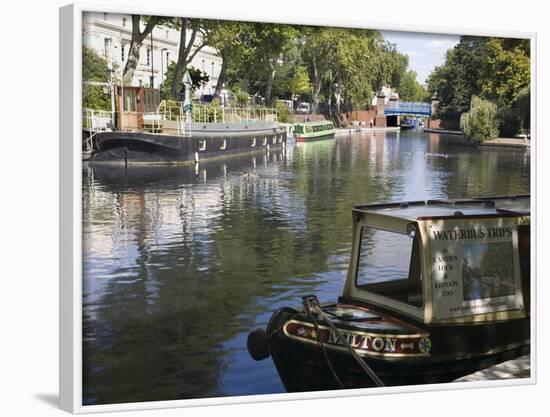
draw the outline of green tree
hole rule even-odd
[[[490,101],[484,100],[476,96],[473,96],[471,102],[470,111],[462,114],[460,121],[460,126],[463,131],[466,138],[476,143],[481,143],[488,139],[496,137],[498,134],[498,130],[496,117],[497,109],[496,105]]]
[[[219,20],[210,22],[211,32],[210,39],[210,43],[218,52],[222,59],[222,65],[217,82],[214,95],[218,98],[227,78],[228,70],[231,65],[243,67],[248,66],[250,56],[253,52],[255,45],[255,38],[254,25],[246,22],[228,21]]]
[[[428,92],[417,80],[417,72],[410,70],[404,73],[401,77],[399,87],[396,89],[399,94],[399,99],[403,101],[421,102],[430,100],[430,96]]]
[[[173,99],[176,97],[172,95],[172,88],[176,65],[176,62],[171,62],[168,66],[165,74],[165,78],[163,82],[160,87],[160,93],[161,99]],[[187,69],[191,77],[192,83],[192,90],[193,92],[209,82],[209,75],[194,67],[188,67]],[[181,80],[175,93],[184,93],[184,86]]]
[[[267,69],[267,73],[265,87],[264,96],[267,104],[271,103],[273,82],[275,78],[279,60],[292,46],[297,34],[296,30],[293,26],[277,24],[267,24],[257,23],[256,28],[257,45],[256,48],[256,57],[260,65]]]
[[[529,55],[528,40],[517,40],[517,41],[499,38],[489,38],[485,45],[486,61],[484,64],[481,80],[481,90],[484,97],[506,105],[510,105],[516,101],[522,89],[528,86],[530,82],[530,59]]]
[[[520,130],[522,126],[522,123],[519,112],[515,111],[511,106],[502,106],[497,109],[496,120],[499,131],[500,137],[514,137]]]
[[[279,122],[284,123],[292,123],[294,120],[293,114],[292,112],[286,104],[280,102],[276,102],[276,107],[278,119]]]
[[[531,102],[530,93],[530,86],[526,86],[520,91],[516,100],[514,103],[514,109],[520,117],[521,125],[521,129],[530,129],[530,100]]]
[[[304,50],[304,57],[310,68],[310,78],[313,83],[312,95],[313,103],[313,112],[317,112],[319,105],[322,85],[324,80],[331,78],[332,67],[336,60],[336,47],[338,40],[339,30],[335,28],[323,27],[301,27],[304,38],[303,52]]]
[[[110,70],[107,60],[99,55],[93,50],[83,46],[82,57],[82,80],[83,78],[82,104],[83,108],[88,108],[96,110],[111,110],[111,105],[110,94],[105,92],[107,85],[94,85],[93,82],[103,83],[107,84],[110,80]]]
[[[182,17],[169,20],[166,25],[180,30],[180,36],[178,54],[174,71],[174,75],[172,79],[172,84],[170,88],[170,96],[174,98],[183,78],[185,68],[187,68],[199,51],[209,43],[210,27],[209,22],[201,19],[191,19]]]
[[[450,127],[456,126],[462,113],[467,112],[472,98],[475,94],[481,98],[493,101],[500,106],[513,106],[519,95],[521,90],[530,84],[530,57],[528,40],[463,36],[458,44],[447,52],[445,63],[441,66],[435,68],[428,78],[428,88],[430,93],[437,96],[439,100],[439,108],[437,116],[444,120]]]
[[[308,94],[311,90],[311,86],[309,77],[306,66],[301,65],[297,66],[293,64],[283,64],[279,70],[273,84],[273,92],[275,96],[291,99],[294,95]]]
[[[407,71],[409,60],[407,55],[402,54],[397,51],[396,46],[392,44],[388,44],[386,48],[389,56],[390,68],[390,74],[389,81],[390,85],[398,90],[400,89],[403,77],[404,77]],[[416,80],[416,73],[415,78]]]
[[[123,76],[125,84],[131,84],[135,70],[138,64],[140,56],[140,49],[146,37],[150,35],[155,27],[161,20],[161,18],[154,16],[148,16],[143,18],[148,21],[147,22],[143,30],[141,30],[141,15],[132,15],[132,33],[129,51],[123,73]]]
[[[314,103],[314,110],[318,108],[320,96],[325,96],[330,106],[336,91],[341,97],[347,105],[364,106],[370,102],[373,91],[379,90],[382,85],[400,77],[397,73],[404,60],[402,56],[399,60],[396,51],[392,49],[391,45],[384,42],[379,32],[369,30],[316,27],[306,27],[301,30],[305,39],[303,51],[310,70],[310,78],[313,84],[312,95]]]

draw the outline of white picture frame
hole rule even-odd
[[[531,110],[533,136],[531,152],[535,155],[537,151],[536,120],[536,45],[537,37],[535,33],[485,30],[466,30],[443,27],[427,27],[422,25],[378,24],[365,21],[339,21],[328,19],[321,21],[314,17],[292,16],[270,18],[264,15],[257,15],[254,11],[221,16],[214,13],[187,13],[184,6],[179,10],[162,10],[155,7],[135,7],[102,6],[90,4],[73,4],[61,8],[59,13],[60,27],[59,43],[60,53],[60,140],[59,154],[60,164],[60,198],[59,202],[60,218],[60,268],[59,313],[60,337],[59,341],[60,385],[60,408],[68,412],[79,414],[102,412],[222,405],[336,397],[352,397],[377,394],[390,394],[432,391],[442,389],[436,385],[363,389],[339,391],[213,398],[82,406],[82,190],[82,165],[80,144],[73,140],[81,136],[82,24],[83,12],[132,13],[175,16],[184,14],[193,17],[251,20],[265,22],[326,25],[416,32],[513,37],[531,39]],[[536,320],[533,313],[531,324],[532,346],[530,378],[519,380],[505,380],[468,383],[468,388],[499,387],[534,384],[537,380],[536,335]],[[531,288],[532,312],[536,311],[536,274],[537,208],[535,191],[536,183],[536,165],[534,157],[531,164],[533,230],[531,266],[532,282]],[[454,390],[465,389],[464,384],[445,384],[444,390]]]

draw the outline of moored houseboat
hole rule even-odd
[[[91,129],[86,141],[87,147],[92,146],[90,159],[92,163],[149,164],[171,164],[190,163],[247,153],[265,152],[271,149],[284,148],[287,138],[287,130],[277,122],[277,113],[275,109],[259,108],[218,108],[199,104],[186,111],[182,102],[168,102],[162,101],[155,112],[131,114],[131,118],[127,111],[117,115],[119,129]],[[89,117],[91,125],[99,119],[96,117]]]
[[[335,133],[335,129],[333,123],[330,121],[321,121],[317,122],[313,122],[295,123],[293,126],[293,132],[297,142],[302,142],[333,137]]]
[[[353,208],[353,229],[350,265],[342,296],[334,303],[320,304],[315,296],[304,296],[301,308],[284,307],[274,313],[265,329],[258,329],[248,336],[248,349],[254,359],[259,360],[271,356],[287,391],[302,391],[447,382],[478,370],[530,352],[530,197],[522,196],[455,200],[416,201],[407,203],[358,205]]]

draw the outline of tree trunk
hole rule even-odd
[[[215,89],[214,94],[215,99],[220,97],[220,93],[222,89],[225,82],[227,69],[228,65],[228,61],[227,54],[226,54],[222,52],[222,66],[220,72]]]
[[[249,66],[244,75],[243,80],[243,90],[247,92],[248,94],[250,87],[250,78],[252,70],[252,66]]]
[[[158,22],[159,18],[153,15],[149,20],[143,32],[140,31],[140,27],[141,15],[132,15],[132,35],[128,57],[123,73],[124,83],[131,85],[135,70],[139,62],[141,45],[147,36],[149,36]]]
[[[328,97],[328,110],[329,114],[332,114],[332,79],[329,80]]]
[[[203,38],[201,44],[191,54],[191,49],[193,48],[196,37],[200,27],[200,21],[198,20],[194,21],[191,30],[191,34],[189,38],[189,42],[187,42],[187,32],[190,28],[188,26],[190,22],[189,19],[181,18],[180,41],[177,60],[171,87],[170,92],[171,96],[175,98],[178,90],[178,87],[183,78],[183,72],[196,55],[206,44]]]
[[[265,93],[265,95],[266,105],[267,105],[271,104],[272,100],[271,99],[271,95],[273,83],[276,71],[277,57],[274,57],[271,61],[269,67],[270,67],[270,71],[268,77]]]
[[[178,88],[183,76],[183,70],[185,62],[186,39],[187,31],[187,18],[181,18],[180,39],[178,54],[178,56],[175,68],[170,91],[170,95],[174,98],[176,98],[176,93],[178,92]]]
[[[318,113],[319,103],[319,96],[321,88],[321,78],[319,74],[318,68],[317,65],[316,56],[314,53],[313,58],[313,65],[314,79],[313,102],[313,113]]]

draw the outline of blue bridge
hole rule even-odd
[[[385,104],[384,111],[384,116],[398,116],[402,115],[407,116],[414,116],[431,117],[431,108],[432,108],[430,103],[414,102],[403,102],[390,100]]]

